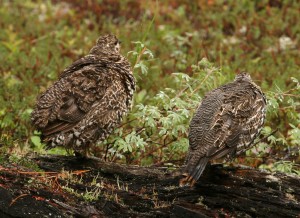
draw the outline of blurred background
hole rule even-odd
[[[300,139],[300,67],[300,15],[300,3],[296,1],[265,0],[261,1],[176,0],[156,1],[107,0],[89,1],[70,0],[60,1],[41,1],[37,0],[19,1],[1,0],[0,5],[0,74],[0,163],[26,163],[26,154],[46,154],[38,132],[33,129],[30,123],[30,114],[34,106],[36,97],[56,80],[59,74],[74,61],[87,54],[99,36],[106,33],[114,33],[122,42],[121,53],[130,60],[137,83],[133,108],[122,124],[105,142],[94,145],[93,154],[108,161],[142,165],[179,165],[183,163],[188,146],[187,134],[189,122],[196,108],[206,92],[234,79],[235,73],[247,71],[266,94],[268,101],[267,120],[260,139],[278,129],[275,134],[261,141],[244,155],[236,158],[234,163],[275,171],[281,171],[300,175],[300,159],[299,155]],[[47,153],[69,155],[73,152],[58,148]]]

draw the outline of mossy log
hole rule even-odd
[[[15,165],[0,167],[0,218],[11,217],[300,217],[300,178],[280,173],[271,174],[271,173],[243,167],[225,167],[221,165],[214,165],[208,166],[200,180],[193,188],[187,187],[179,187],[178,182],[180,178],[179,169],[173,171],[166,167],[149,167],[129,166],[106,162],[94,159],[79,159],[75,157],[57,156],[42,156],[31,159],[45,172],[37,172]]]

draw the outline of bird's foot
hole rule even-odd
[[[102,159],[94,156],[92,156],[86,153],[84,154],[80,152],[76,151],[74,153],[76,157],[77,158],[83,160],[89,160],[102,161]]]
[[[189,174],[185,173],[182,175],[186,177],[184,178],[179,181],[179,185],[180,187],[184,187],[190,185],[188,186],[193,187],[197,181],[190,176]]]

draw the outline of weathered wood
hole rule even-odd
[[[128,166],[105,162],[95,159],[79,159],[75,157],[57,156],[46,156],[33,159],[46,173],[31,172],[27,169],[19,169],[14,166],[2,167],[0,174],[0,217],[40,217],[44,216],[49,217],[300,217],[300,178],[279,173],[273,174],[248,168],[236,167],[224,167],[220,165],[212,165],[207,168],[197,184],[193,188],[177,186],[180,177],[176,171],[172,171],[165,167],[150,167]],[[96,195],[88,202],[88,196]]]

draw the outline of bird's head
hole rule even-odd
[[[248,73],[244,72],[237,74],[235,78],[235,81],[244,81],[251,82],[252,81],[251,77]]]
[[[106,34],[98,38],[95,46],[91,49],[90,54],[108,53],[115,54],[119,54],[120,50],[120,42],[115,35],[110,34]]]

